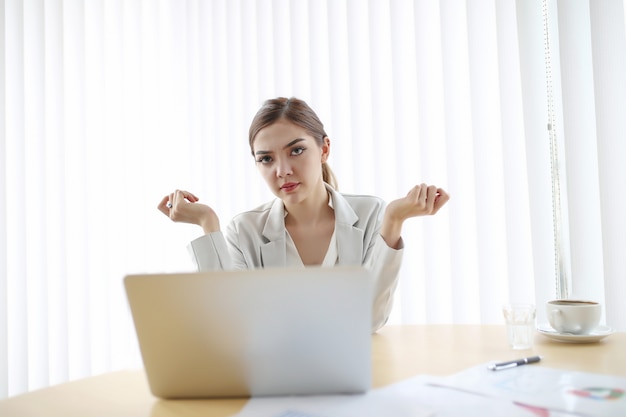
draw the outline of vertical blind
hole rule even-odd
[[[187,271],[192,268],[184,246],[202,232],[196,227],[172,223],[155,209],[161,198],[178,187],[192,191],[219,213],[223,225],[235,214],[272,198],[256,171],[247,143],[247,125],[265,98],[294,95],[307,101],[320,115],[332,142],[330,164],[338,177],[340,192],[375,194],[388,201],[401,196],[417,183],[437,184],[449,191],[453,199],[436,216],[411,220],[404,227],[405,255],[391,323],[501,323],[500,305],[508,300],[537,302],[539,320],[543,320],[542,304],[555,296],[555,255],[560,249],[566,254],[573,296],[596,299],[606,304],[605,323],[626,331],[624,262],[626,195],[624,188],[626,149],[626,40],[624,1],[550,1],[548,10],[552,71],[546,73],[544,19],[540,2],[471,0],[257,0],[1,0],[0,7],[0,398],[77,378],[142,364],[121,280],[129,273]],[[553,80],[563,193],[565,248],[555,245],[546,81]]]

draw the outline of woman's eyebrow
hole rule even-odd
[[[297,138],[290,142],[282,148],[284,149],[288,148],[295,144],[306,140],[303,138]]]
[[[295,139],[284,146],[283,149],[286,149],[292,146],[297,143],[307,140],[303,138],[298,138],[296,139]],[[272,152],[273,151],[260,150],[259,151],[255,151],[255,155],[262,155],[271,154]]]

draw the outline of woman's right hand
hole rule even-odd
[[[167,216],[173,221],[194,224],[201,226],[206,234],[220,230],[219,219],[217,215],[212,208],[206,205],[198,203],[199,198],[187,191],[179,190],[175,190],[174,192],[164,197],[157,206],[158,210]]]

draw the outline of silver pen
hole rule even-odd
[[[528,357],[510,361],[491,364],[488,365],[487,368],[493,371],[508,369],[527,364],[530,364],[538,362],[541,360],[541,356],[531,356],[533,357]]]

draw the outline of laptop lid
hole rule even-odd
[[[128,275],[124,281],[144,365],[151,391],[155,396],[165,398],[200,398],[280,395],[309,395],[364,392],[371,387],[371,357],[372,277],[364,267],[327,267],[266,269],[168,274]]]

